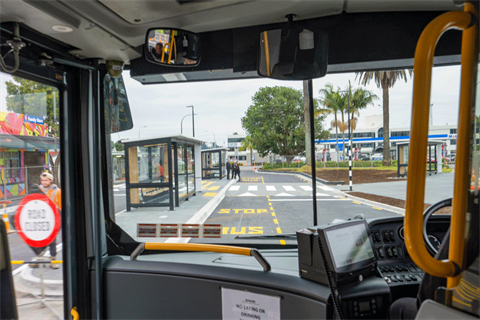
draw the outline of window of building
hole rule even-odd
[[[393,131],[395,132],[391,132],[391,136],[393,137],[394,136],[408,136],[410,135],[410,131]]]
[[[450,134],[456,134],[457,133],[457,129],[450,129]]]
[[[456,145],[456,140],[454,139],[452,140],[450,140],[450,145]]]

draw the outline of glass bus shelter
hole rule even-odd
[[[202,179],[222,179],[226,174],[226,156],[227,148],[215,148],[213,149],[207,149],[201,150],[202,158]]]
[[[125,162],[126,194],[127,211],[134,207],[161,207],[168,206],[172,210],[183,202],[195,195],[197,189],[201,191],[201,180],[196,182],[195,175],[196,168],[195,159],[200,157],[201,145],[203,141],[181,135],[174,136],[122,141],[125,146]]]
[[[437,174],[437,172],[442,172],[442,155],[440,146],[446,143],[445,142],[436,140],[428,140],[427,155],[426,163],[427,169],[427,174]],[[398,142],[396,145],[398,158],[397,171],[397,177],[403,177],[407,176],[408,168],[409,146],[409,140],[404,142]]]

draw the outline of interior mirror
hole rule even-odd
[[[187,65],[192,66],[198,65],[200,61],[200,41],[199,36],[191,32],[178,29],[149,29],[147,33],[144,49],[145,56],[147,61],[158,64],[168,66],[183,66]]]
[[[260,43],[258,63],[258,72],[261,76],[283,80],[304,80],[322,77],[326,74],[328,62],[328,37],[325,33],[306,27],[285,27],[281,29],[270,30],[260,33]]]
[[[126,91],[122,75],[114,79],[108,72],[104,77],[103,83],[104,95],[105,123],[106,133],[112,133],[129,130],[134,127]]]

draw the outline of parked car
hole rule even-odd
[[[370,160],[370,155],[368,154],[361,154],[359,158],[360,158],[360,160],[366,161]]]
[[[383,161],[383,154],[379,153],[375,153],[374,155],[373,153],[372,160],[375,161]]]

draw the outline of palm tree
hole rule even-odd
[[[388,70],[386,71],[370,71],[356,72],[356,79],[359,78],[359,84],[366,86],[373,78],[378,88],[382,88],[383,94],[383,142],[384,146],[383,153],[383,166],[391,166],[389,131],[389,88],[393,87],[397,80],[404,79],[407,83],[407,71],[411,78],[413,71],[411,70]]]
[[[350,104],[350,111],[352,115],[350,122],[351,133],[353,137],[353,132],[356,128],[356,126],[358,119],[357,117],[360,115],[360,110],[367,108],[370,105],[374,105],[374,100],[378,100],[378,96],[374,94],[370,91],[362,88],[359,88],[354,90],[353,94],[351,95]]]
[[[249,165],[252,165],[253,161],[252,162],[253,157],[252,157],[254,145],[253,147],[253,140],[251,136],[249,135],[245,137],[246,138],[242,141],[241,145],[238,150],[241,151],[249,150],[250,152],[250,158],[251,164]]]
[[[318,99],[319,103],[323,105],[324,109],[317,110],[314,116],[316,117],[321,114],[334,114],[334,119],[331,123],[331,128],[335,127],[336,131],[336,143],[335,147],[337,156],[337,162],[339,161],[338,142],[338,130],[341,125],[340,120],[339,122],[337,118],[337,114],[341,109],[343,104],[341,96],[339,92],[339,87],[335,91],[333,84],[329,83],[325,87],[324,89],[319,90],[319,92],[322,97]]]

